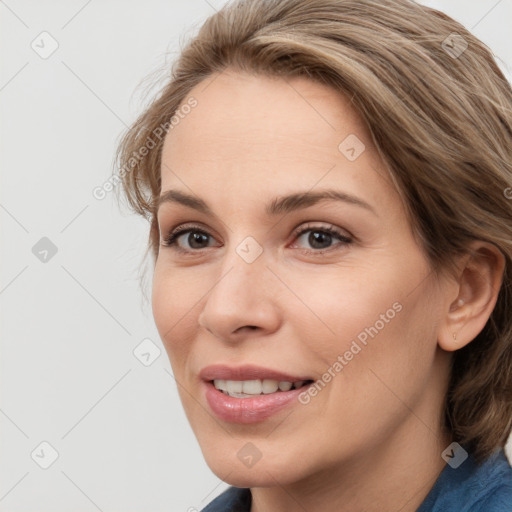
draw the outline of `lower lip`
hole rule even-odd
[[[227,422],[247,424],[260,422],[275,414],[293,403],[299,403],[298,396],[303,392],[308,389],[308,385],[289,391],[280,391],[264,395],[257,395],[253,398],[238,398],[229,396],[218,390],[214,387],[213,382],[204,382],[206,398],[210,408],[217,417]]]

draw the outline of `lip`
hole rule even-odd
[[[310,377],[296,376],[273,370],[251,365],[247,365],[236,367],[230,367],[226,365],[213,365],[204,368],[200,373],[203,390],[207,402],[212,412],[221,420],[232,423],[248,424],[261,422],[289,406],[299,404],[298,396],[307,389],[308,385],[288,391],[279,391],[274,393],[257,395],[251,398],[239,398],[228,396],[214,387],[213,380],[217,379],[234,380],[243,380],[268,379],[293,382],[312,380],[311,385],[315,381]]]
[[[313,380],[312,376],[295,376],[278,371],[257,366],[251,365],[244,365],[236,367],[231,367],[225,364],[209,365],[202,369],[199,375],[202,380],[206,381],[210,381],[218,379],[231,380],[244,380],[269,379],[273,380],[295,382],[300,381]]]
[[[220,419],[227,422],[246,424],[261,422],[285,408],[292,405],[299,405],[298,396],[306,390],[310,386],[306,385],[298,389],[287,391],[281,391],[264,395],[256,395],[252,398],[238,398],[229,396],[218,390],[214,386],[213,382],[202,382],[207,402],[212,412]]]

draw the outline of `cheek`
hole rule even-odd
[[[375,333],[375,323],[378,332],[385,331],[390,324],[396,321],[396,317],[400,315],[397,311],[400,307],[396,300],[401,297],[396,288],[390,286],[391,279],[385,279],[381,276],[371,275],[371,269],[358,269],[350,268],[342,269],[336,268],[332,273],[321,276],[296,278],[292,281],[295,295],[301,299],[302,304],[292,297],[289,301],[290,306],[288,310],[300,339],[318,354],[334,357],[348,349],[352,340],[359,338],[362,342],[369,338],[368,329]]]
[[[320,285],[312,288],[307,279],[302,281],[304,288],[299,288],[299,280],[294,281],[298,296],[308,290],[307,303],[316,316],[299,307],[294,314],[298,334],[305,348],[301,356],[314,363],[314,369],[319,376],[330,382],[327,393],[342,397],[345,404],[357,410],[361,402],[369,405],[368,398],[378,408],[380,403],[390,407],[396,399],[379,377],[392,389],[409,396],[416,393],[427,377],[435,355],[436,345],[435,329],[439,312],[435,307],[436,300],[426,282],[415,288],[427,270],[420,258],[413,268],[405,262],[401,265],[396,262],[386,268],[382,266],[361,270],[344,269],[331,279],[316,281]],[[339,416],[333,409],[333,416]]]
[[[326,440],[319,449],[326,460],[334,460],[351,452],[356,453],[380,444],[397,429],[409,413],[408,407],[416,409],[427,387],[435,353],[435,336],[432,328],[419,301],[403,301],[401,310],[390,314],[384,326],[377,322],[381,313],[386,314],[389,300],[395,298],[391,293],[391,298],[386,296],[381,303],[375,302],[360,314],[356,323],[349,314],[341,314],[337,325],[342,329],[346,327],[356,334],[344,336],[336,345],[329,345],[325,337],[321,357],[311,345],[307,360],[316,361],[316,369],[321,380],[327,383],[325,387],[319,386],[320,390],[316,396],[305,397],[304,428],[314,429],[316,436]],[[360,332],[365,335],[365,344],[358,339]],[[363,307],[364,303],[352,303],[352,308]],[[338,443],[340,438],[345,439],[350,443]],[[342,363],[337,359],[342,356]]]
[[[415,293],[405,296],[391,292],[380,294],[380,301],[374,293],[371,301],[367,303],[356,301],[353,305],[354,310],[359,308],[360,316],[355,323],[350,315],[346,317],[346,325],[350,326],[351,335],[344,337],[342,343],[332,351],[331,367],[338,355],[343,356],[343,367],[332,381],[331,398],[336,400],[327,400],[325,415],[356,430],[358,425],[367,425],[376,437],[380,428],[387,424],[394,424],[408,410],[403,404],[414,404],[424,392],[433,367],[436,351],[436,309],[430,305],[432,298],[427,291],[418,289]],[[345,417],[347,410],[351,411],[351,417]],[[344,323],[338,322],[341,329]]]
[[[197,324],[197,311],[194,307],[202,293],[190,286],[190,282],[182,272],[164,269],[157,264],[153,278],[152,307],[155,323],[172,365],[174,360],[183,357],[190,348]]]

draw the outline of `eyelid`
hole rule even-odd
[[[316,230],[321,231],[328,232],[332,234],[341,238],[353,240],[355,237],[351,235],[348,231],[338,227],[336,225],[329,223],[324,223],[324,225],[315,221],[301,222],[292,232],[292,236],[296,237],[302,234],[307,231],[312,231]]]
[[[189,222],[179,223],[168,231],[166,236],[168,237],[174,234],[185,230],[186,229],[195,229],[198,231],[204,231],[210,234],[209,228],[203,227],[202,227],[200,222],[191,221]]]

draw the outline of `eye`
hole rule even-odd
[[[213,238],[210,234],[196,225],[193,225],[188,227],[180,226],[180,229],[175,229],[163,240],[162,245],[166,247],[171,247],[180,252],[196,252],[202,249],[208,248],[209,238]],[[184,242],[185,246],[182,245]]]
[[[332,246],[333,240],[338,240],[339,242],[338,246],[342,246],[347,245],[353,242],[351,238],[338,229],[331,225],[327,226],[313,226],[308,224],[305,226],[301,226],[301,228],[295,231],[294,236],[299,240],[304,237],[304,240],[313,250],[306,248],[306,252],[311,253],[321,253],[336,249]],[[306,233],[310,234],[305,238]]]
[[[332,245],[335,240],[339,241],[338,246],[342,246],[347,245],[353,242],[351,238],[338,229],[331,225],[327,226],[314,226],[307,224],[306,226],[302,226],[293,233],[294,239],[300,240],[307,232],[309,235],[305,240],[313,250],[305,248],[305,252],[319,254],[336,249]],[[164,238],[162,245],[183,253],[188,253],[199,252],[204,249],[211,247],[210,243],[213,238],[213,236],[199,226],[195,225],[187,226],[182,226],[170,232],[168,236]]]

